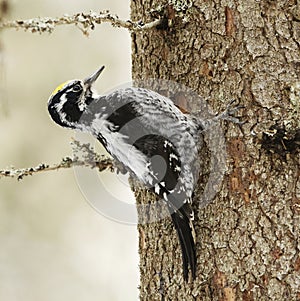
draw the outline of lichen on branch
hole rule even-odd
[[[25,177],[30,175],[34,175],[38,173],[76,167],[82,167],[97,168],[100,172],[107,169],[113,172],[114,168],[113,161],[105,156],[99,155],[93,150],[89,144],[82,144],[78,141],[74,140],[71,143],[73,150],[73,157],[64,157],[60,163],[55,164],[51,165],[42,163],[34,167],[20,168],[0,169],[0,179],[7,177],[12,178],[16,178],[17,180],[21,180]]]
[[[111,13],[107,10],[98,13],[91,11],[88,13],[78,13],[71,15],[66,14],[60,17],[54,18],[50,17],[46,17],[34,18],[26,20],[16,20],[12,21],[0,22],[0,29],[5,29],[12,28],[17,29],[22,29],[26,31],[30,31],[33,33],[43,33],[45,32],[52,33],[57,26],[66,25],[75,25],[87,36],[90,30],[94,30],[95,26],[104,23],[109,23],[113,26],[127,29],[130,31],[138,31],[147,30],[155,27],[161,24],[162,20],[158,19],[149,23],[144,24],[143,22],[134,22],[130,20],[122,20],[116,15]]]

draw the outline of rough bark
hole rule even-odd
[[[159,78],[170,79],[190,87],[210,103],[216,112],[220,112],[231,99],[238,99],[246,107],[243,111],[246,121],[241,130],[235,125],[224,123],[229,169],[219,192],[211,204],[198,211],[195,219],[197,242],[198,269],[196,282],[183,283],[180,250],[175,231],[169,219],[147,225],[139,225],[140,241],[140,300],[300,300],[300,258],[299,254],[300,212],[299,129],[300,45],[300,3],[296,1],[269,1],[263,0],[215,1],[174,1],[165,7],[164,12],[171,26],[132,35],[132,73],[134,79],[147,78]],[[161,0],[131,0],[132,20],[152,21],[155,11],[163,8]],[[134,188],[138,203],[154,202],[152,194],[140,188]],[[190,109],[196,104],[187,103]]]

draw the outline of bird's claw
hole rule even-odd
[[[241,104],[240,106],[238,101],[234,99],[228,104],[226,109],[221,113],[215,117],[218,120],[225,120],[241,125],[245,123],[245,121],[241,121],[240,118],[242,117],[236,117],[234,116],[236,112],[246,107],[242,106]]]

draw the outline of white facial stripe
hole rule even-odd
[[[66,95],[64,94],[63,94],[60,99],[60,102],[55,104],[54,106],[58,113],[62,114],[63,113],[62,109],[63,111],[63,107],[64,105],[67,101]]]
[[[84,93],[82,93],[78,101],[78,104],[79,110],[83,112],[87,107],[87,105],[84,101]]]

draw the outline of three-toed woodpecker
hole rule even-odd
[[[48,110],[53,120],[61,126],[90,133],[100,141],[112,157],[123,165],[128,172],[142,182],[157,195],[166,202],[170,214],[178,235],[182,252],[183,270],[183,277],[187,281],[190,268],[193,280],[196,276],[196,259],[195,238],[193,226],[193,212],[191,206],[191,200],[196,178],[193,170],[197,157],[199,132],[204,129],[203,124],[192,115],[184,114],[170,99],[150,90],[137,87],[124,88],[105,95],[98,95],[92,90],[92,86],[103,70],[104,66],[84,80],[71,80],[57,87],[52,94],[48,102]]]

